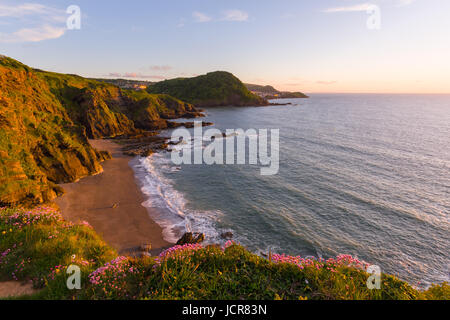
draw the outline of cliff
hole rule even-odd
[[[268,105],[268,101],[250,92],[240,80],[230,73],[226,72],[218,71],[192,78],[180,78],[159,82],[149,86],[146,90],[150,93],[168,94],[182,100],[190,103],[198,107],[235,106],[263,106]]]
[[[101,239],[87,222],[74,224],[64,220],[59,212],[52,208],[38,207],[31,210],[9,209],[0,208],[0,279],[20,281],[40,290],[26,299],[109,300],[298,300],[419,300],[450,299],[450,287],[448,283],[432,286],[427,290],[419,290],[394,276],[382,273],[379,291],[368,289],[367,282],[370,275],[367,271],[367,264],[347,255],[326,259],[303,258],[270,253],[265,257],[255,255],[243,247],[230,241],[223,246],[194,244],[179,245],[165,250],[157,257],[128,258],[120,256]],[[72,291],[65,285],[68,280],[67,267],[74,264],[81,268],[81,289]]]
[[[99,138],[141,134],[146,130],[156,130],[166,128],[171,124],[167,120],[183,116],[191,118],[201,115],[193,106],[170,96],[123,90],[113,85],[83,78],[75,75],[59,74],[33,69],[13,59],[0,56],[0,206],[24,203],[36,204],[51,200],[64,191],[55,184],[75,181],[84,176],[98,173],[101,169],[100,162],[110,157],[107,153],[97,151],[89,145],[88,138]]]

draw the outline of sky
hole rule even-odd
[[[157,81],[178,77],[190,77],[218,70],[229,71],[246,83],[272,85],[278,89],[288,91],[343,93],[450,93],[450,0],[211,0],[135,0],[131,1],[81,0],[0,0],[0,54],[12,57],[32,67],[56,72],[76,74],[88,77],[123,78]],[[75,11],[68,7],[76,5],[80,10],[80,15]]]

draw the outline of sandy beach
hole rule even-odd
[[[61,185],[67,193],[55,200],[56,204],[60,207],[64,218],[70,221],[76,222],[84,220],[90,223],[96,231],[110,245],[123,255],[134,254],[139,251],[139,245],[151,243],[152,247],[151,253],[154,255],[171,245],[163,239],[161,227],[150,218],[148,208],[141,206],[145,199],[137,183],[133,169],[128,165],[133,157],[123,155],[118,144],[108,140],[90,140],[91,145],[99,150],[105,150],[111,152],[113,158],[103,163],[103,172],[97,175],[84,178],[75,183]]]

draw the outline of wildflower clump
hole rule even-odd
[[[96,298],[113,299],[130,298],[128,287],[129,274],[130,275],[138,274],[140,271],[135,267],[133,267],[128,257],[120,256],[96,270],[89,275],[89,281],[92,286],[92,290],[95,292]]]
[[[156,265],[160,265],[164,260],[171,259],[183,259],[187,258],[193,254],[196,250],[197,251],[204,248],[201,244],[186,244],[184,245],[177,245],[165,250],[155,259]]]
[[[47,206],[42,206],[31,209],[18,209],[0,208],[0,280],[32,281],[35,288],[46,288],[41,294],[45,298],[47,293],[51,297],[67,297],[71,295],[66,286],[66,270],[69,265],[74,264],[80,267],[85,276],[115,256],[115,252],[102,241],[90,226],[83,224],[75,224],[65,221],[57,209]]]
[[[59,222],[63,222],[63,219],[60,213],[53,208],[49,207],[38,207],[31,210],[21,209],[14,209],[0,208],[0,225],[7,231],[12,232],[12,228],[8,228],[8,226],[19,229],[35,224],[39,223],[43,224],[47,224]]]
[[[344,266],[356,268],[360,270],[366,270],[369,265],[367,262],[361,261],[349,255],[340,255],[335,258],[330,258],[326,260],[322,258],[317,259],[311,257],[307,258],[303,258],[300,256],[291,256],[283,254],[272,254],[271,257],[271,261],[275,263],[287,263],[295,265],[302,269],[306,267],[310,267],[314,268],[318,270],[325,268],[332,272],[336,272],[336,268]]]
[[[426,291],[420,291],[394,276],[381,274],[380,290],[370,290],[366,282],[371,275],[367,271],[368,263],[348,255],[341,255],[330,259],[273,254],[266,258],[252,253],[242,246],[229,240],[224,246],[214,245],[189,244],[166,249],[156,257],[135,258],[119,256],[97,236],[87,221],[75,224],[64,221],[57,210],[47,207],[40,207],[32,210],[18,209],[0,209],[0,280],[33,281],[35,288],[44,288],[34,297],[41,299],[127,299],[228,300],[316,300],[389,299],[400,300],[423,299],[450,299],[449,284],[435,285]],[[67,270],[70,265],[79,266],[81,273],[81,290],[68,290],[66,283],[68,277]]]

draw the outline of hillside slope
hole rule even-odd
[[[190,244],[169,248],[156,257],[129,258],[120,256],[101,239],[87,222],[76,224],[65,221],[56,209],[45,207],[37,207],[32,210],[10,209],[0,208],[0,281],[21,281],[33,284],[38,291],[29,299],[110,300],[280,300],[382,300],[450,299],[450,288],[448,284],[434,285],[424,292],[391,275],[381,274],[380,289],[369,290],[367,283],[370,275],[367,271],[368,264],[347,255],[326,259],[305,258],[269,253],[266,258],[253,254],[243,247],[230,241],[223,246],[218,245],[204,246],[200,244]],[[81,290],[69,290],[66,284],[68,279],[67,267],[74,264],[81,268]]]
[[[146,90],[150,93],[168,94],[184,101],[191,103],[197,107],[234,106],[260,106],[269,105],[266,100],[250,92],[240,80],[230,73],[226,72],[219,71],[192,78],[180,78],[159,82],[149,86]]]
[[[252,92],[257,92],[274,95],[280,93],[280,92],[273,87],[274,86],[266,85],[267,86],[252,84],[245,84],[246,87]]]
[[[308,98],[310,97],[301,92],[295,92],[279,91],[273,87],[269,85],[264,86],[260,85],[252,84],[245,84],[246,87],[253,93],[263,97],[268,100],[272,99],[295,98]]]
[[[63,191],[55,184],[72,182],[84,176],[98,173],[101,169],[100,162],[109,157],[106,153],[99,152],[90,146],[87,138],[99,138],[140,133],[144,130],[154,130],[167,128],[169,119],[183,116],[194,117],[200,115],[193,106],[166,95],[152,95],[147,93],[122,90],[113,85],[86,79],[78,76],[53,73],[33,69],[11,58],[0,56],[0,206],[21,203],[41,203],[54,198]]]

